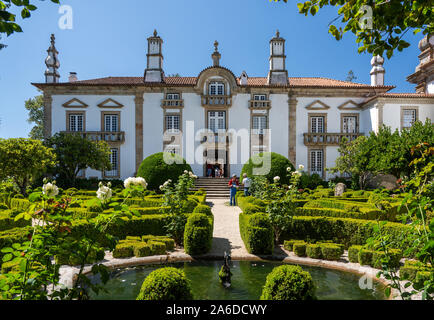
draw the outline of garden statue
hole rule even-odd
[[[337,196],[342,196],[342,195],[346,190],[346,185],[343,183],[337,183],[335,187],[335,191],[334,195]]]
[[[231,285],[231,278],[232,272],[231,274],[229,263],[231,259],[230,255],[227,254],[225,250],[224,257],[224,263],[220,270],[219,275],[219,281],[225,288],[229,288]]]

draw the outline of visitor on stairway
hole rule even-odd
[[[239,186],[239,183],[236,174],[234,174],[228,184],[228,185],[230,188],[230,205],[232,206],[236,206],[236,200],[235,198],[238,186]]]

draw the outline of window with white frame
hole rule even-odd
[[[263,101],[267,100],[267,98],[265,94],[257,94],[253,95],[253,100],[258,101]]]
[[[74,131],[79,132],[83,131],[83,114],[69,114],[69,131]]]
[[[312,116],[310,122],[311,120],[311,133],[324,133],[324,117],[322,116]]]
[[[225,88],[223,83],[221,82],[211,82],[209,85],[209,95],[224,95],[225,93]]]
[[[313,174],[317,174],[321,176],[323,175],[324,162],[323,155],[323,150],[311,150],[310,153],[310,173]]]
[[[208,127],[210,131],[217,132],[218,130],[222,130],[226,129],[226,122],[225,115],[226,115],[225,111],[210,111],[208,114]]]
[[[179,133],[180,129],[180,116],[178,115],[167,115],[165,116],[166,126],[166,132],[173,133]]]
[[[109,157],[109,158],[112,168],[110,171],[105,171],[105,176],[110,177],[115,177],[119,176],[119,149],[117,148],[111,148],[111,153]]]
[[[357,116],[343,116],[343,120],[342,123],[343,127],[342,129],[343,133],[357,133],[358,129]]]
[[[258,134],[263,134],[265,129],[267,129],[267,116],[254,116],[252,117],[253,133]]]
[[[410,128],[414,123],[417,119],[417,109],[403,109],[402,112],[402,127],[405,128]]]
[[[104,117],[104,130],[107,132],[118,132],[119,130],[119,115],[115,114],[105,114]]]
[[[180,99],[180,95],[177,93],[169,93],[166,95],[166,99],[169,100],[178,100]]]

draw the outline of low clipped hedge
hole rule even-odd
[[[209,216],[212,216],[212,212],[210,207],[207,205],[200,204],[194,208],[193,213],[201,213],[205,214]]]
[[[57,264],[66,265],[80,265],[84,257],[82,258],[76,255],[69,252],[63,254],[57,255],[55,256],[55,260]],[[105,255],[104,249],[99,249],[97,250],[93,249],[95,250],[91,250],[89,255],[88,256],[85,261],[86,264],[91,264],[95,262],[103,260]]]
[[[310,258],[316,259],[320,259],[322,258],[322,254],[321,247],[319,244],[308,244],[306,248],[306,255]]]
[[[164,158],[165,154],[163,152],[159,152],[151,155],[144,159],[138,169],[137,174],[138,177],[143,177],[148,184],[148,189],[153,190],[159,190],[159,186],[169,179],[175,182],[178,180],[179,176],[183,174],[184,170],[192,171],[191,167],[181,156],[177,155],[173,155],[169,153],[165,153],[167,157],[174,158],[173,164],[167,164]]]
[[[312,278],[309,272],[303,270],[300,266],[284,265],[272,269],[274,270],[267,276],[265,285],[260,298],[262,300],[312,300],[316,299],[315,292],[316,289]]]
[[[15,220],[15,214],[16,212],[12,210],[3,210],[5,211],[0,211],[0,231],[3,231],[11,229],[20,227],[31,226],[31,220],[26,220],[22,218],[16,221]]]
[[[385,253],[381,251],[371,250],[362,247],[359,249],[358,256],[358,261],[360,265],[368,265],[374,268],[381,269],[382,267],[382,263],[381,259]],[[390,257],[391,255],[390,267],[398,268],[400,265],[400,260],[402,257],[402,251],[398,249],[390,249]]]
[[[12,199],[11,200],[11,209],[15,209],[21,212],[26,211],[30,206],[30,202],[26,199],[14,198]]]
[[[193,255],[205,254],[211,249],[213,233],[213,218],[203,213],[193,213],[188,217],[187,222],[185,226],[184,237],[184,248],[186,253]]]
[[[252,254],[261,254],[265,255],[272,254],[274,246],[274,236],[272,227],[270,222],[267,216],[263,213],[257,213],[249,215],[243,213],[239,213],[239,223],[241,236],[244,243],[248,252]]]
[[[301,241],[299,242],[294,242],[293,245],[293,252],[298,256],[302,257],[306,256],[306,251],[307,243],[303,242],[305,241]]]
[[[373,209],[360,209],[363,211],[349,211],[344,209],[326,208],[319,208],[309,207],[303,206],[305,207],[298,207],[295,211],[295,215],[300,216],[320,216],[331,217],[348,218],[370,220],[376,220],[378,219],[383,220],[387,220],[385,214],[381,210]],[[309,203],[305,204],[308,205]]]
[[[168,300],[172,301],[183,300],[192,300],[193,298],[191,287],[189,282],[183,270],[178,269],[171,267],[165,267],[153,271],[147,276],[142,285],[139,293],[136,299],[139,300]]]
[[[326,217],[317,217],[295,216],[287,226],[286,230],[282,235],[282,240],[296,239],[305,240],[307,239],[319,241],[332,239],[334,243],[341,243],[347,248],[352,245],[364,245],[369,237],[373,237],[373,227],[377,222],[369,220],[342,218]],[[412,231],[412,227],[407,225],[392,222],[388,222],[382,227],[384,232],[392,236],[390,237],[403,245],[399,249],[405,249],[408,245],[408,239],[407,234]]]
[[[326,260],[335,260],[335,261],[339,260],[342,255],[344,252],[343,248],[341,246],[331,243],[324,243],[320,244],[322,258]]]
[[[165,252],[174,249],[174,240],[164,236],[160,236],[146,235],[144,236],[127,236],[125,240],[120,240],[116,246],[113,252],[113,258],[128,258],[133,256],[138,257],[142,257],[154,255],[162,255],[167,253]]]
[[[362,247],[361,245],[354,245],[350,247],[349,246],[348,253],[348,260],[353,263],[359,263],[358,256],[358,254],[360,250]]]
[[[420,261],[406,260],[403,266],[400,267],[399,273],[401,278],[406,280],[415,281],[417,276],[418,272],[423,272],[434,273],[434,269],[431,265],[424,264]]]

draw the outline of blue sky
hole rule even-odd
[[[166,75],[176,73],[185,76],[197,76],[201,70],[212,64],[211,57],[214,39],[220,42],[221,64],[230,69],[238,76],[244,69],[249,76],[266,76],[268,71],[269,39],[274,36],[277,28],[286,40],[286,64],[289,76],[324,77],[345,80],[348,71],[352,70],[358,78],[356,82],[369,83],[370,54],[357,54],[357,46],[353,34],[346,34],[339,43],[328,32],[328,23],[337,16],[337,10],[333,8],[322,9],[315,17],[299,15],[296,5],[297,1],[291,1],[287,4],[265,0],[125,0],[121,1],[107,0],[61,0],[62,4],[70,5],[73,10],[73,30],[61,30],[57,24],[61,16],[58,6],[48,1],[33,1],[39,6],[30,19],[20,21],[24,32],[1,40],[9,47],[0,51],[0,137],[27,137],[32,125],[27,122],[27,112],[23,105],[25,100],[39,93],[30,83],[44,81],[45,59],[51,32],[56,34],[56,46],[59,52],[61,81],[67,81],[69,71],[76,71],[80,80],[109,76],[142,76],[146,65],[146,38],[150,36],[155,28],[163,39],[164,69]],[[387,85],[395,85],[393,92],[414,92],[414,86],[406,82],[406,77],[413,72],[418,62],[417,56],[419,52],[417,45],[422,36],[409,34],[406,39],[412,46],[385,62]]]

